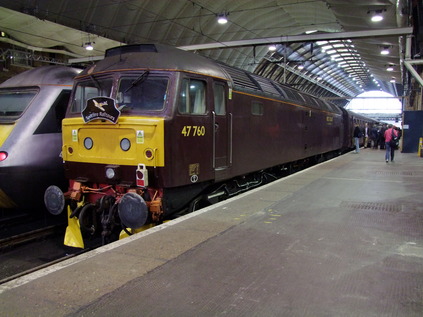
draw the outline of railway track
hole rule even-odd
[[[67,254],[61,257],[54,260],[48,261],[46,263],[35,266],[30,268],[23,271],[18,272],[11,275],[6,275],[0,279],[0,285],[2,284],[18,278],[37,271],[49,266],[56,264],[73,257],[77,256],[90,250],[92,249],[84,249],[77,252],[71,254]]]
[[[35,230],[19,234],[6,238],[0,239],[0,250],[8,248],[12,248],[24,243],[30,242],[38,239],[42,239],[52,235],[57,234],[61,226],[53,225],[48,227]]]
[[[63,239],[64,225],[51,225],[45,227],[39,228],[0,239],[0,284],[4,283],[20,276],[33,272],[42,268],[64,260],[79,253],[74,253],[70,254],[67,249],[63,246]]]

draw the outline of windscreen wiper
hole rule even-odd
[[[101,91],[101,87],[97,79],[92,76],[94,75],[91,75],[89,76],[93,83],[94,83],[96,87],[99,91],[99,92]]]
[[[142,83],[147,77],[149,73],[149,71],[144,71],[139,77],[133,81],[129,87],[123,92],[124,94],[134,87],[140,83]]]

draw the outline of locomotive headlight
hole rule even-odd
[[[115,170],[112,168],[107,168],[106,171],[106,177],[109,179],[113,179],[115,176]]]
[[[89,137],[88,137],[84,139],[84,147],[88,150],[90,150],[93,146],[93,140]]]
[[[107,165],[105,168],[105,174],[107,179],[112,180],[117,180],[119,177],[119,166],[115,165]]]
[[[123,151],[127,151],[129,150],[131,146],[131,142],[127,138],[123,138],[120,143],[120,146]]]

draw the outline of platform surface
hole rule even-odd
[[[350,153],[247,193],[136,235],[7,283],[0,286],[0,316],[266,316],[423,316],[423,159],[414,154],[396,153],[396,163],[385,164],[382,150],[363,149],[359,154]]]

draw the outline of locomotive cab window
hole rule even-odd
[[[38,92],[38,89],[28,89],[24,90],[4,90],[0,91],[0,120],[5,121],[12,122],[18,119],[29,105]]]
[[[206,86],[204,81],[192,79],[184,79],[182,82],[181,89],[179,95],[179,104],[178,109],[180,113],[185,114],[191,114],[200,115],[205,114],[206,110]]]
[[[98,97],[110,97],[113,82],[113,78],[101,79],[97,79],[91,76],[89,79],[82,82],[77,83],[71,106],[70,113],[79,113],[85,108],[87,100],[91,98]]]
[[[124,77],[120,80],[118,93],[116,98],[119,109],[124,113],[143,111],[158,111],[163,109],[167,94],[168,79],[164,77],[159,77],[151,76],[147,71],[139,76],[131,77]]]
[[[226,113],[226,100],[225,87],[223,84],[215,83],[214,86],[214,106],[216,115],[225,115]]]

